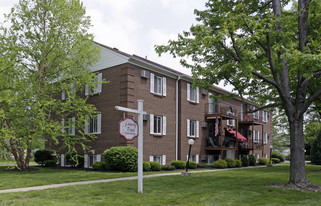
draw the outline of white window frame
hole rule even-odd
[[[71,117],[73,118],[62,118],[62,132],[69,135],[75,135],[75,117]]]
[[[267,121],[268,123],[268,112],[264,111],[262,111],[262,121],[266,123]]]
[[[196,138],[200,137],[199,136],[199,121],[195,120],[193,120],[187,119],[187,137]],[[192,133],[193,131],[193,135]]]
[[[166,96],[167,95],[166,88],[166,79],[165,77],[161,77],[156,75],[152,73],[150,73],[150,91],[153,95],[154,94],[162,96]]]
[[[253,112],[253,119],[254,119],[258,120],[259,118],[259,111],[255,111],[257,112]],[[253,111],[257,109],[254,105],[253,108],[252,106]]]
[[[152,155],[154,156],[150,156],[149,159],[150,162],[154,161],[158,162],[162,165],[166,165],[166,155]]]
[[[253,133],[253,142],[258,143],[260,142],[259,131],[258,130],[254,130]]]
[[[191,84],[187,83],[187,101],[194,103],[197,103],[198,105],[199,101],[199,89],[198,87],[194,88],[193,88]]]
[[[102,73],[98,73],[96,77],[95,82],[97,82],[96,86],[92,89],[91,87],[90,89],[90,86],[86,84],[85,87],[85,94],[86,96],[91,95],[98,94],[102,92],[102,82],[101,84],[102,78]]]
[[[268,133],[263,133],[263,144],[267,144],[268,142]]]
[[[255,154],[256,160],[259,160],[260,156],[260,154]]]
[[[166,123],[167,119],[166,116],[162,116],[158,115],[150,114],[150,134],[155,135],[166,135],[166,127],[167,127]],[[155,126],[157,126],[156,130],[157,130],[155,133]],[[157,125],[154,124],[156,123]],[[158,122],[157,120],[158,118]]]
[[[97,114],[97,115],[91,118],[86,118],[85,126],[85,130],[87,134],[101,134],[101,114]],[[92,127],[94,128],[91,128]]]

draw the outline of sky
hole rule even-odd
[[[186,74],[191,74],[189,69],[183,68],[179,63],[179,60],[174,58],[168,54],[163,54],[160,58],[154,50],[154,46],[165,44],[171,39],[176,39],[178,34],[183,32],[189,30],[190,26],[197,23],[195,19],[194,9],[204,10],[206,0],[83,0],[83,4],[86,9],[88,16],[91,16],[93,26],[90,31],[95,36],[94,40],[108,46],[117,48],[121,51],[131,54],[135,54],[142,57],[146,57],[151,60]],[[0,21],[3,21],[3,13],[9,13],[11,8],[18,3],[18,0],[0,0]]]

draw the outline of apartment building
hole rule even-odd
[[[219,87],[214,87],[209,90],[203,90],[192,87],[193,79],[189,76],[141,57],[124,53],[115,48],[111,48],[97,43],[101,49],[101,60],[90,69],[97,74],[97,79],[106,79],[110,83],[100,85],[91,93],[86,86],[85,95],[89,95],[88,102],[95,105],[100,113],[89,121],[85,128],[87,132],[97,135],[96,140],[88,143],[91,149],[84,154],[85,160],[85,167],[90,167],[96,161],[101,161],[103,152],[107,149],[116,146],[138,146],[137,138],[132,141],[128,141],[119,135],[118,122],[128,115],[137,121],[138,115],[115,110],[115,106],[137,109],[137,99],[144,99],[144,110],[148,113],[143,117],[144,154],[143,161],[157,161],[164,165],[174,160],[187,160],[189,138],[193,138],[195,142],[191,151],[191,160],[198,162],[206,162],[211,163],[216,160],[228,157],[239,159],[242,155],[255,154],[257,158],[262,157],[269,157],[269,147],[272,141],[272,114],[266,111],[260,111],[253,113],[247,112],[260,106],[247,100],[243,102],[237,98],[229,100],[218,101],[215,105],[211,96],[229,93]],[[65,166],[65,157],[62,153],[60,163]]]

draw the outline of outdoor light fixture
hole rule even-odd
[[[189,150],[188,159],[186,165],[186,174],[188,172],[189,162],[190,158],[191,148],[194,143],[194,140],[193,139],[189,139],[188,142],[189,146]]]
[[[270,160],[268,165],[266,166],[271,167],[272,165],[271,159],[272,155],[272,151],[273,147],[274,146],[270,145]]]

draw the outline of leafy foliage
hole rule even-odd
[[[107,166],[106,163],[107,162],[94,162],[92,166],[93,170],[104,170],[108,167],[105,166]]]
[[[243,155],[241,159],[242,163],[243,168],[244,167],[248,167],[249,165],[249,160],[247,156],[245,154],[244,157]]]
[[[150,163],[145,161],[143,161],[143,171],[150,171],[151,167]]]
[[[197,163],[194,161],[189,161],[189,163],[188,168],[191,169],[196,169],[197,167]]]
[[[250,155],[249,156],[249,165],[251,166],[255,166],[256,164],[256,157],[252,154]]]
[[[242,161],[237,159],[235,160],[236,164],[236,167],[242,167]]]
[[[65,156],[66,160],[66,164],[69,165],[73,166],[74,167],[83,167],[84,165],[84,156],[79,154],[75,151],[69,151],[71,152],[67,152]]]
[[[227,162],[224,160],[221,159],[213,162],[213,166],[214,168],[218,168],[222,169],[227,167]]]
[[[46,149],[40,149],[42,150],[37,150],[34,154],[34,161],[39,164],[44,165],[45,161],[48,160],[53,160],[53,156],[52,153],[54,153],[50,150]]]
[[[234,159],[230,158],[225,158],[226,163],[227,161],[227,165],[229,168],[233,168],[236,167],[236,161]]]
[[[271,158],[272,163],[276,163],[274,164],[280,163],[280,159],[276,158]]]
[[[186,161],[178,160],[174,160],[176,161],[172,161],[171,164],[172,165],[177,169],[182,169],[186,168]]]
[[[160,171],[161,169],[161,164],[160,163],[155,161],[150,161],[152,162],[149,162],[151,166],[150,170],[153,171]]]
[[[176,169],[174,166],[169,164],[170,165],[163,165],[161,166],[161,170],[167,171],[171,171]]]
[[[273,158],[277,158],[281,161],[279,162],[284,162],[284,159],[285,161],[284,155],[283,155],[280,153],[276,152],[272,152],[271,157]]]
[[[56,167],[57,165],[57,161],[55,160],[45,160],[44,162],[44,166],[47,167]]]
[[[269,159],[267,158],[261,157],[263,158],[259,158],[259,160],[258,160],[260,165],[268,165],[269,163]]]
[[[137,169],[138,153],[137,148],[129,146],[121,146],[117,147],[112,147],[109,149],[105,150],[103,155],[108,169],[124,171],[136,171]]]
[[[316,139],[313,142],[311,146],[311,150],[310,155],[311,163],[321,165],[321,130],[320,130],[318,135]]]

